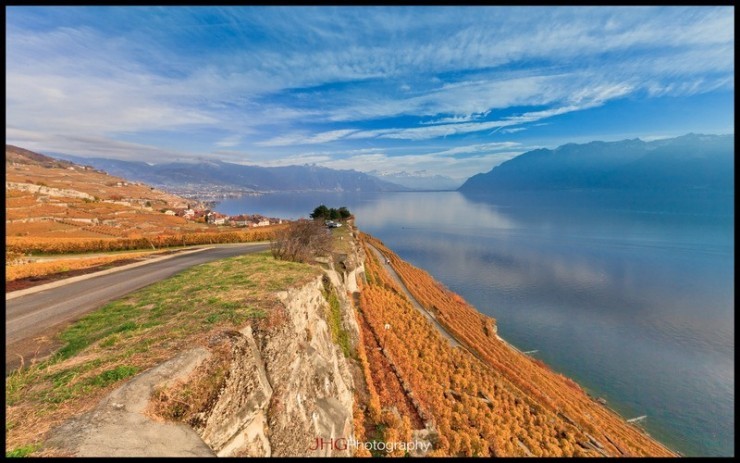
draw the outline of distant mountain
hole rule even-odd
[[[383,172],[375,170],[367,173],[377,178],[415,190],[455,190],[464,182],[447,176],[430,174],[425,171],[408,172],[404,171],[396,172]]]
[[[619,189],[629,189],[635,191],[671,191],[696,189],[730,191],[734,189],[734,135],[705,135],[689,134],[681,137],[645,142],[638,139],[609,142],[596,141],[585,144],[566,144],[553,150],[540,149],[527,152],[501,164],[486,173],[478,174],[470,178],[458,189],[462,192],[473,193],[532,190]]]
[[[265,167],[236,164],[219,161],[203,161],[196,163],[181,162],[158,164],[99,158],[87,158],[55,153],[56,157],[91,165],[112,174],[170,189],[201,187],[218,188],[232,187],[236,189],[264,192],[285,191],[404,191],[406,187],[387,182],[354,170],[337,170],[309,165],[301,166]]]

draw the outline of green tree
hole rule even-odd
[[[330,211],[329,210],[325,205],[322,204],[317,207],[314,210],[310,215],[311,218],[315,220],[328,218],[329,216]]]
[[[347,219],[352,216],[351,215],[351,214],[347,207],[346,207],[343,206],[338,209],[339,214],[341,219]]]

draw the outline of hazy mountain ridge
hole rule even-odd
[[[643,191],[658,191],[696,189],[719,190],[732,190],[734,186],[734,135],[703,135],[689,134],[679,137],[648,142],[637,139],[609,142],[596,141],[584,144],[565,144],[553,150],[541,149],[530,151],[505,162],[486,173],[478,174],[470,178],[458,189],[462,192],[479,193],[525,190],[624,189]]]
[[[205,187],[231,187],[263,192],[284,191],[405,191],[406,187],[382,180],[354,170],[337,170],[315,166],[300,166],[266,167],[236,164],[219,161],[203,161],[196,163],[175,162],[156,164],[100,158],[87,158],[55,153],[57,157],[91,165],[115,175],[164,187],[176,188],[186,186],[201,185]]]
[[[464,180],[459,180],[448,176],[436,174],[431,174],[425,171],[419,171],[409,172],[405,171],[395,172],[391,172],[374,170],[367,173],[370,175],[385,181],[388,181],[415,190],[454,190],[461,186]]]

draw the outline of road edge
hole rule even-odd
[[[214,248],[216,246],[210,246],[186,251],[168,255],[142,261],[97,272],[76,276],[29,288],[6,293],[6,301],[27,295],[62,286],[76,282],[125,270],[161,261],[179,256],[203,251]]]

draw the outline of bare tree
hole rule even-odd
[[[286,228],[277,232],[271,244],[271,249],[273,257],[280,260],[286,260],[298,262],[309,262],[315,257],[330,254],[332,247],[332,239],[330,231],[317,221],[303,219],[292,223]]]

